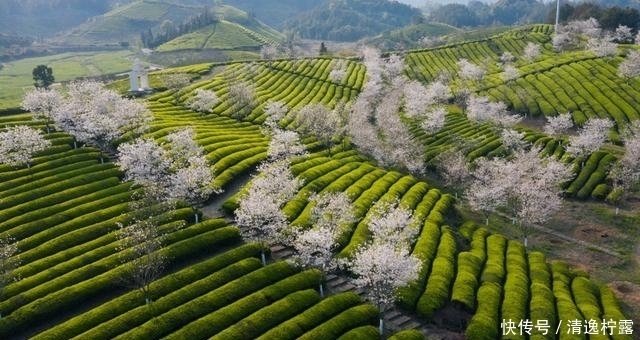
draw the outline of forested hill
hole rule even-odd
[[[99,0],[32,0],[28,1],[20,0],[2,0],[0,3],[0,32],[31,36],[35,37],[40,36],[48,36],[85,22],[89,18],[104,13],[110,10],[113,1]]]
[[[318,6],[325,1],[311,0],[280,0],[276,1],[254,0],[223,0],[222,3],[233,6],[248,12],[253,15],[258,19],[268,25],[277,29],[283,28],[284,22],[291,18],[296,16],[304,12],[309,11]]]
[[[304,13],[287,22],[284,26],[299,33],[302,38],[342,41],[354,41],[364,37],[378,34],[382,32],[407,25],[422,18],[421,12],[417,9],[410,6],[393,1],[367,0],[330,0],[310,11]]]

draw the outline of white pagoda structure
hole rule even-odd
[[[150,90],[148,78],[148,71],[141,65],[140,60],[136,58],[133,65],[132,70],[129,74],[130,86],[129,91],[134,92],[144,92]]]

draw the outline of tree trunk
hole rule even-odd
[[[319,286],[319,291],[321,298],[324,298],[324,291],[322,282],[320,279]]]
[[[616,206],[615,215],[617,216],[619,213],[619,207]]]
[[[196,212],[195,217],[195,223],[199,223],[199,216]]]
[[[379,319],[379,333],[382,337],[384,330],[384,321],[382,315],[381,315]]]
[[[263,266],[266,266],[266,258],[265,253],[263,248],[261,251],[261,258]]]

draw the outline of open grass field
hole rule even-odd
[[[68,53],[34,58],[30,58],[4,63],[0,73],[0,109],[18,107],[26,91],[33,88],[32,70],[38,65],[44,64],[52,68],[56,82],[63,82],[82,77],[91,77],[130,71],[135,55],[130,51],[111,51],[107,52],[92,52]]]

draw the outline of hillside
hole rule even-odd
[[[407,5],[389,1],[349,0],[331,0],[313,9],[295,17],[285,23],[285,28],[298,32],[301,38],[321,40],[348,41],[355,41],[366,36],[374,36],[380,33],[408,25],[414,20],[419,20],[422,15],[420,11]]]
[[[284,23],[291,18],[303,12],[308,11],[321,4],[323,1],[311,0],[287,0],[273,1],[251,0],[223,0],[222,3],[236,7],[254,15],[259,20],[270,26],[280,30],[284,28]]]
[[[84,23],[88,18],[108,12],[116,1],[110,0],[69,0],[65,1],[45,0],[24,1],[18,0],[4,0],[0,2],[0,33],[12,33],[35,38],[47,38],[52,36],[56,33],[70,28],[77,25]]]
[[[111,45],[123,42],[131,43],[140,38],[141,33],[149,29],[158,30],[161,24],[168,20],[178,25],[183,21],[204,11],[203,7],[182,5],[152,0],[134,2],[117,8],[101,15],[95,17],[63,34],[58,35],[52,42],[63,45]]]
[[[117,223],[137,216],[129,207],[132,195],[113,159],[101,163],[101,152],[90,145],[75,149],[72,136],[59,130],[45,135],[54,145],[36,156],[29,168],[0,165],[0,234],[16,237],[21,263],[14,273],[21,279],[8,283],[1,301],[0,338],[7,339],[255,339],[499,339],[506,321],[527,320],[538,326],[530,338],[553,339],[571,329],[567,320],[610,320],[621,326],[640,317],[640,222],[635,199],[622,204],[619,211],[604,201],[612,186],[606,171],[625,149],[611,142],[582,159],[566,155],[564,145],[577,128],[562,136],[551,136],[540,129],[542,119],[571,109],[575,123],[591,117],[608,117],[618,122],[618,130],[640,118],[638,79],[621,79],[614,70],[627,56],[598,57],[585,50],[554,51],[550,43],[551,25],[531,25],[468,41],[404,52],[404,69],[396,69],[411,80],[427,85],[448,75],[452,92],[467,88],[469,93],[504,101],[509,109],[528,114],[515,128],[527,142],[543,147],[542,152],[570,165],[574,176],[564,189],[568,205],[545,226],[533,226],[529,246],[523,245],[521,229],[504,210],[489,214],[473,211],[451,185],[446,185],[436,169],[437,157],[449,149],[463,149],[465,163],[481,157],[502,157],[509,151],[497,125],[472,120],[460,102],[450,98],[444,105],[445,117],[441,131],[427,132],[419,117],[409,117],[407,107],[389,112],[407,129],[428,169],[411,174],[403,164],[388,164],[337,131],[328,143],[302,125],[299,109],[317,103],[349,118],[358,108],[343,110],[342,103],[354,103],[366,90],[372,69],[360,60],[325,57],[200,64],[151,72],[151,83],[159,91],[143,99],[154,118],[143,137],[166,142],[168,134],[189,125],[215,176],[212,185],[225,189],[200,208],[183,207],[171,214],[161,214],[161,229],[167,233],[161,253],[171,260],[162,276],[151,285],[151,304],[145,305],[143,293],[118,284],[127,267],[120,260],[126,252],[116,238]],[[349,284],[353,277],[344,271],[324,276],[318,269],[299,268],[286,261],[294,250],[281,244],[272,245],[266,266],[260,262],[261,244],[242,238],[245,227],[230,223],[258,165],[267,159],[276,134],[263,125],[276,100],[286,107],[278,128],[298,131],[308,154],[289,159],[292,176],[303,181],[299,190],[279,207],[292,231],[313,228],[314,193],[346,192],[356,219],[342,225],[334,249],[336,258],[349,258],[372,239],[377,204],[395,202],[413,215],[415,233],[407,248],[420,262],[418,278],[397,293],[398,303],[383,313],[362,298],[368,293]],[[171,73],[189,73],[193,82],[178,90],[160,90],[160,79]],[[209,113],[192,111],[189,104],[203,90],[213,91],[218,100]],[[462,58],[486,68],[482,79],[466,82],[456,64]],[[29,125],[43,130],[45,124],[27,113],[0,117],[1,125]],[[505,81],[500,60],[509,51],[518,74]],[[639,331],[637,323],[623,332],[602,338],[631,340]],[[240,106],[235,98],[238,87],[251,90],[254,100]],[[526,60],[527,43],[540,44],[540,54],[533,60]],[[361,136],[362,126],[346,123],[350,136]],[[382,337],[377,332],[379,314],[388,321]],[[317,289],[320,282],[326,282],[325,297]]]

